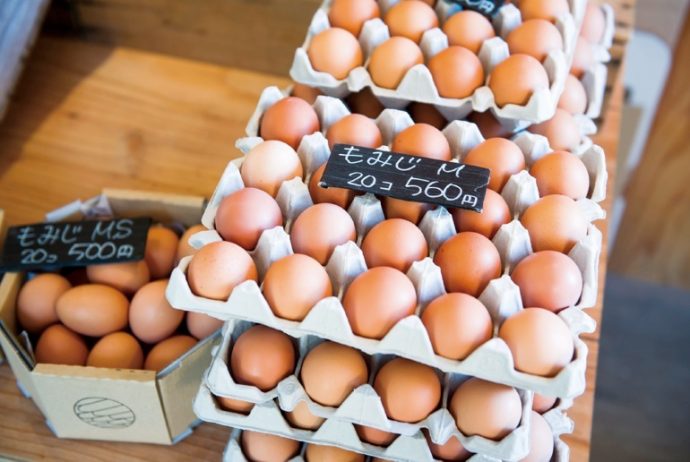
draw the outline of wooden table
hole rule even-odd
[[[240,136],[262,89],[271,84],[285,86],[289,82],[282,78],[120,48],[112,48],[70,40],[40,37],[5,120],[0,126],[0,208],[6,209],[5,219],[12,224],[40,220],[46,211],[78,198],[87,198],[97,194],[105,186],[182,192],[209,196],[228,160],[238,155],[232,141]],[[0,454],[20,459],[81,460],[218,460],[229,435],[229,430],[205,423],[190,437],[174,447],[148,445],[60,440],[53,437],[33,403],[19,394],[9,367],[3,364],[0,374]],[[585,338],[590,349],[587,391],[569,412],[576,422],[576,432],[565,439],[572,447],[572,461],[588,461],[598,344],[597,333]],[[614,64],[611,73],[613,82],[602,129],[596,140],[607,151],[610,175],[614,173],[622,94],[618,64]],[[590,314],[600,320],[601,303]],[[602,261],[602,286],[606,258],[604,250]],[[607,222],[598,222],[605,234]]]

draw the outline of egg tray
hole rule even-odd
[[[503,125],[513,128],[524,128],[530,124],[547,120],[553,116],[569,70],[581,20],[587,0],[567,0],[574,14],[568,14],[556,20],[556,25],[564,40],[564,50],[551,51],[542,63],[549,78],[550,88],[535,92],[525,105],[508,104],[501,108],[495,103],[493,93],[487,84],[476,89],[471,96],[463,98],[446,98],[439,95],[429,69],[425,64],[418,64],[409,69],[396,89],[378,87],[372,80],[367,69],[369,57],[374,48],[389,38],[389,30],[381,18],[375,18],[365,22],[359,37],[365,60],[364,65],[353,69],[345,79],[339,80],[327,73],[316,71],[311,64],[307,51],[313,36],[330,27],[327,11],[332,0],[326,0],[312,18],[305,41],[301,47],[296,50],[290,74],[294,81],[317,88],[326,95],[340,97],[369,87],[385,107],[400,108],[414,101],[432,104],[449,120],[463,118],[473,110],[479,112],[490,110]],[[494,24],[500,34],[484,42],[478,53],[487,80],[492,69],[510,55],[507,44],[503,38],[512,30],[521,24],[520,12],[513,4],[507,4],[501,8],[494,19]],[[419,45],[426,60],[448,47],[448,39],[439,27],[425,32]],[[383,11],[398,1],[380,2]]]

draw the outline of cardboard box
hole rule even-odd
[[[48,426],[59,438],[68,438],[172,444],[187,436],[199,422],[192,409],[192,403],[200,384],[203,373],[210,363],[212,347],[220,340],[220,332],[206,339],[162,371],[128,370],[45,364],[36,364],[26,338],[18,335],[15,317],[16,297],[25,277],[24,273],[6,273],[0,284],[0,344],[15,375],[19,387],[26,396],[31,397],[44,415]],[[151,216],[155,221],[165,223],[180,223],[188,227],[199,222],[205,199],[199,197],[121,190],[104,190],[102,195],[84,203],[76,202],[48,215],[73,218],[86,215],[90,208],[109,206],[116,217]]]

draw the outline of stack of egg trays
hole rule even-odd
[[[416,65],[407,72],[396,89],[378,87],[372,80],[367,70],[369,56],[375,48],[390,37],[388,27],[380,17],[366,21],[358,38],[363,50],[365,61],[363,66],[353,69],[345,79],[339,80],[327,73],[314,70],[309,59],[307,50],[314,35],[330,27],[328,13],[332,0],[325,0],[312,18],[304,44],[297,49],[290,72],[291,77],[296,82],[317,88],[328,96],[342,97],[369,87],[386,108],[401,108],[413,101],[432,104],[449,120],[464,118],[472,111],[482,112],[490,110],[503,126],[513,129],[524,128],[531,123],[537,123],[550,119],[554,113],[570,68],[587,0],[568,0],[570,13],[558,18],[555,23],[564,40],[564,49],[551,52],[543,62],[550,84],[550,88],[533,93],[526,105],[507,104],[503,108],[495,104],[493,92],[487,85],[481,86],[469,97],[459,99],[440,97],[430,72],[424,63]],[[478,54],[487,78],[495,66],[510,55],[505,37],[522,22],[520,11],[512,4],[503,5],[493,19],[496,36],[484,42]],[[448,46],[448,39],[439,27],[425,31],[419,46],[427,60]],[[451,15],[456,12],[455,8],[445,1],[438,1],[436,10],[441,24]],[[399,0],[378,0],[382,15]]]
[[[606,88],[607,78],[607,63],[612,59],[609,51],[612,45],[615,32],[615,20],[613,8],[608,4],[604,4],[600,6],[604,14],[605,20],[605,28],[604,33],[600,42],[593,45],[593,51],[594,59],[591,68],[586,69],[584,73],[580,79],[586,91],[588,104],[584,115],[592,119],[596,119],[600,117]]]

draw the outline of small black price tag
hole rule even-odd
[[[146,239],[151,220],[148,216],[140,218],[124,218],[105,221],[101,220],[47,223],[9,227],[4,245],[4,250],[0,264],[0,270],[7,271],[53,268],[133,261],[144,259]]]
[[[481,212],[486,191],[489,182],[490,170],[483,168],[455,162],[444,161],[344,144],[335,144],[319,185],[326,187],[341,187],[410,201],[430,203],[451,207],[468,209]]]
[[[458,4],[465,10],[474,10],[490,18],[494,16],[505,2],[502,0],[444,0],[448,2]]]

